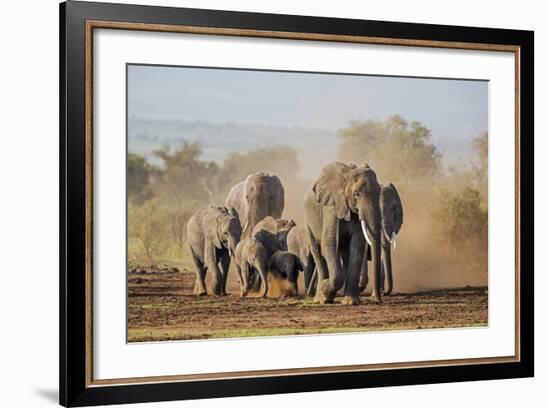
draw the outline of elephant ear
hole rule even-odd
[[[232,207],[227,208],[227,210],[228,214],[240,221],[239,219],[239,215],[237,211],[234,207],[230,206]]]
[[[270,183],[273,190],[274,194],[270,200],[269,205],[269,212],[273,217],[277,219],[282,217],[283,210],[285,205],[284,188],[281,181],[277,175],[270,175]]]
[[[390,183],[389,186],[394,192],[395,193],[396,201],[398,209],[398,214],[396,222],[396,233],[398,233],[403,223],[403,208],[401,200],[398,192],[396,187],[395,187],[393,183]]]
[[[204,221],[205,236],[207,240],[214,244],[218,249],[222,249],[222,243],[220,239],[218,234],[219,226],[223,219],[225,215],[219,211],[215,208],[211,208],[208,215]]]
[[[354,167],[338,162],[334,162],[324,167],[315,183],[313,187],[317,200],[321,205],[334,207],[337,218],[349,221],[351,216],[347,201],[345,194],[345,189],[350,172]]]

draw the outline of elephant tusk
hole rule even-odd
[[[249,224],[249,220],[247,219],[245,224],[242,229],[243,234],[246,230],[247,231]]]
[[[363,219],[361,219],[361,225],[364,237],[365,237],[367,243],[371,246],[372,246],[372,244],[368,236],[366,221]]]
[[[393,247],[394,251],[396,250],[397,246],[397,241],[395,232],[393,232],[392,237],[392,238],[391,242],[393,243]]]
[[[392,240],[387,232],[387,230],[386,230],[384,222],[382,222],[382,227],[383,233],[385,237],[388,242],[392,242]]]

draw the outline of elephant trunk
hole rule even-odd
[[[243,239],[248,237],[249,235],[249,227],[250,223],[248,217],[245,223],[242,228],[242,237]]]
[[[254,228],[257,223],[261,221],[261,220],[266,217],[260,217],[253,214],[249,214],[243,227],[242,235],[242,239],[250,237]]]
[[[237,241],[231,238],[229,238],[227,243],[227,247],[230,257],[234,257],[237,243]]]
[[[380,234],[380,230],[378,230],[378,239],[373,235],[373,244],[371,247],[372,251],[373,269],[373,292],[375,299],[376,303],[381,303],[381,296],[380,298],[381,291],[381,255]]]
[[[373,293],[376,303],[381,303],[381,242],[381,214],[379,205],[367,205],[365,210],[359,212],[359,217],[366,242],[371,247],[371,251],[373,264]],[[365,251],[367,250],[367,246],[365,246]]]

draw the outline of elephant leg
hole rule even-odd
[[[383,248],[382,255],[383,259],[381,271],[383,271],[382,274],[381,281],[384,285],[384,295],[388,296],[392,293],[393,287],[393,275],[391,255],[391,243],[386,243]]]
[[[314,262],[313,270],[312,275],[309,286],[307,290],[308,295],[314,297],[314,302],[319,303],[325,303],[324,297],[318,297],[317,294],[320,293],[320,287],[324,281],[327,281],[329,276],[327,263],[322,255],[319,247],[317,247],[312,250],[312,255]]]
[[[240,288],[240,296],[242,297],[246,296],[247,292],[244,278],[241,265],[237,263],[236,262],[235,267]]]
[[[380,275],[381,293],[386,296],[390,295],[393,289],[392,263],[391,262],[391,244],[387,243],[384,243],[382,249],[382,262],[380,266]],[[374,291],[372,296],[375,296]]]
[[[242,296],[246,296],[251,290],[254,291],[255,289],[255,283],[256,273],[253,267],[249,262],[245,262],[242,268],[244,287],[244,295]]]
[[[309,286],[306,288],[307,292],[306,291],[307,296],[313,297],[316,295],[316,291],[318,283],[318,275],[316,267],[314,265],[314,268],[310,282]]]
[[[319,303],[332,303],[337,293],[343,286],[345,282],[345,273],[343,269],[340,257],[336,254],[333,253],[328,257],[327,262],[329,273],[328,279],[319,279],[317,288],[316,299]],[[328,247],[322,252],[327,253],[332,252]]]
[[[203,296],[207,294],[206,286],[205,283],[206,269],[204,265],[196,256],[192,248],[190,248],[194,265],[195,265],[196,277],[194,288],[194,294],[199,296]]]
[[[318,303],[324,304],[333,302],[337,292],[345,284],[345,272],[342,267],[342,263],[340,255],[338,251],[339,222],[333,207],[324,206],[322,212],[323,222],[321,234],[321,254],[326,263],[328,271],[323,271],[324,265],[322,261],[317,262],[314,251],[314,246],[310,246],[314,255],[319,276],[316,295],[314,300]]]
[[[308,255],[307,260],[304,265],[304,281],[305,295],[308,296],[308,289],[310,285],[311,282],[314,269],[313,257],[310,255]]]
[[[265,297],[267,295],[268,289],[268,269],[267,260],[257,257],[255,260],[254,267],[259,275],[260,275],[261,282],[263,287],[260,292],[261,293],[261,297]]]
[[[308,227],[310,249],[314,264],[314,269],[308,290],[308,292],[311,296],[315,296],[314,301],[317,302],[322,303],[325,301],[322,299],[317,297],[317,293],[319,293],[319,287],[323,281],[327,280],[329,276],[327,264],[321,252],[321,247],[319,243],[313,236],[311,232]]]
[[[368,278],[368,248],[369,247],[365,246],[365,249],[362,262],[360,279],[359,282],[359,288],[361,294],[366,288],[368,284],[369,279]]]
[[[321,293],[323,282],[328,282],[329,276],[328,267],[327,263],[324,258],[320,258],[319,261],[315,260],[315,271],[312,278],[313,287],[311,293],[313,293],[315,303],[325,303],[322,296],[318,296],[319,293]],[[310,282],[310,288],[312,285]]]
[[[355,305],[359,304],[359,282],[364,258],[365,246],[365,241],[363,236],[359,231],[352,236],[349,249],[347,263],[347,269],[346,284],[342,304]]]
[[[213,278],[212,293],[215,295],[221,295],[222,275],[218,265],[219,259],[216,258],[216,251],[215,247],[212,243],[205,248],[205,264],[207,265],[207,269],[211,271]]]
[[[347,277],[349,254],[349,250],[347,251],[342,252],[341,256],[343,269]],[[347,278],[346,281],[344,285],[344,293],[346,292],[346,288],[348,284]]]
[[[381,263],[380,271],[381,275],[380,279],[381,285],[381,292],[383,296],[385,293],[385,288],[387,287],[386,282],[386,276],[387,276],[385,268],[384,262]]]
[[[385,275],[386,277],[384,263],[382,262],[380,266],[380,286],[381,294],[384,295],[385,281]],[[372,295],[374,298],[375,296],[374,289]]]
[[[221,292],[222,296],[226,296],[227,295],[226,288],[231,258],[230,258],[229,254],[227,254],[222,256],[220,261],[221,265],[222,272],[221,287]]]
[[[332,303],[338,291],[344,286],[346,278],[346,272],[343,267],[341,257],[339,253],[338,237],[339,233],[339,221],[332,209],[328,211],[324,210],[324,221],[329,221],[323,225],[321,250],[328,266],[328,279],[319,280],[316,296],[320,303]]]
[[[251,283],[250,287],[252,291],[256,292],[260,291],[261,287],[261,280],[260,276],[256,270],[257,269],[252,268],[252,270],[250,273],[252,277],[251,279]]]

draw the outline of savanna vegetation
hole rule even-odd
[[[163,259],[180,260],[186,254],[184,230],[186,222],[195,211],[210,205],[222,205],[231,187],[252,173],[259,171],[277,174],[284,181],[290,181],[285,185],[288,207],[298,207],[293,197],[301,202],[307,182],[296,177],[299,170],[299,164],[296,153],[292,149],[282,146],[269,149],[260,149],[245,153],[230,153],[221,166],[216,163],[202,160],[200,145],[184,143],[181,147],[172,150],[164,147],[154,152],[155,157],[161,160],[161,165],[152,165],[143,157],[129,153],[128,162],[128,212],[129,260],[158,261]]]
[[[338,133],[342,143],[334,159],[346,162],[368,163],[376,172],[381,183],[393,183],[398,187],[404,207],[405,219],[400,241],[403,249],[395,261],[402,265],[414,265],[423,272],[410,273],[400,281],[406,287],[405,280],[426,282],[433,269],[452,267],[467,280],[472,274],[479,277],[474,283],[484,284],[486,278],[488,217],[487,208],[487,167],[488,135],[484,133],[474,140],[475,156],[461,166],[447,167],[442,154],[433,142],[430,129],[418,122],[410,122],[397,115],[384,120],[353,121]],[[231,187],[249,174],[259,171],[277,174],[283,183],[286,197],[285,217],[295,219],[299,224],[303,219],[303,196],[311,181],[299,177],[300,163],[297,152],[285,146],[254,150],[244,153],[229,153],[222,165],[202,159],[200,145],[184,143],[178,148],[163,147],[154,152],[155,164],[136,154],[128,154],[128,207],[129,261],[156,262],[167,260],[180,262],[186,258],[185,225],[190,216],[198,209],[211,205],[222,205]],[[460,282],[460,275],[451,281]],[[443,284],[445,279],[435,280]]]
[[[128,154],[127,182],[128,202],[128,295],[128,340],[137,341],[316,333],[393,329],[482,326],[487,324],[487,246],[488,218],[487,164],[488,136],[484,133],[474,140],[471,158],[451,167],[434,143],[430,129],[418,122],[410,122],[399,116],[393,116],[385,120],[354,121],[339,132],[340,150],[334,152],[334,160],[369,164],[376,172],[380,183],[397,185],[404,208],[404,223],[399,236],[399,251],[393,256],[396,294],[386,298],[381,306],[366,302],[343,313],[332,305],[317,305],[308,300],[239,298],[234,274],[229,276],[230,297],[198,297],[192,295],[195,276],[186,243],[185,225],[194,212],[210,205],[222,205],[231,187],[251,173],[262,171],[278,175],[285,188],[284,217],[303,224],[303,197],[311,181],[302,177],[300,153],[286,146],[228,154],[222,164],[203,159],[199,144],[182,143],[178,148],[162,147],[154,152],[153,160],[134,154]],[[433,288],[461,288],[432,291]],[[317,163],[320,169],[327,163]]]
[[[451,281],[459,282],[461,278],[468,283],[473,277],[475,283],[486,285],[487,259],[488,219],[487,203],[488,195],[487,187],[488,137],[487,131],[473,140],[473,150],[476,154],[461,166],[446,166],[441,153],[433,143],[431,131],[420,122],[409,122],[397,114],[384,121],[371,120],[351,122],[348,127],[340,131],[342,141],[339,157],[342,161],[367,162],[376,172],[379,180],[383,183],[393,182],[398,188],[404,208],[405,218],[402,235],[407,237],[404,255],[400,254],[401,261],[434,275],[435,280],[446,273],[458,274]],[[409,274],[408,280],[420,280],[417,274]]]

